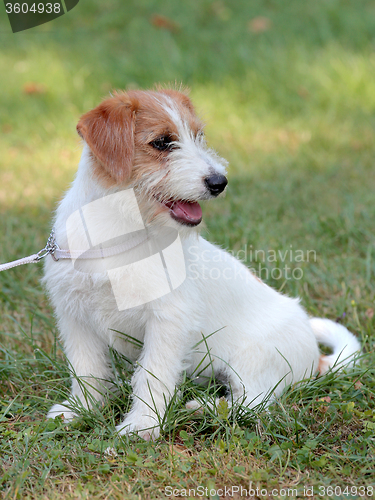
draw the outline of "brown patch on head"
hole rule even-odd
[[[189,97],[188,96],[186,91],[179,91],[172,89],[160,89],[159,92],[168,96],[177,103],[181,106],[187,108],[189,111],[195,115],[195,110],[193,105]]]
[[[179,141],[179,130],[166,108],[171,107],[178,113],[182,122],[186,123],[195,137],[204,127],[197,117],[193,106],[189,98],[185,93],[169,89],[162,89],[158,91],[133,91],[116,93],[113,97],[105,100],[97,107],[82,116],[77,126],[77,131],[89,146],[93,156],[93,171],[95,176],[107,186],[128,182],[133,182],[156,169],[163,168],[168,160],[168,151],[159,151],[150,144],[158,138],[169,137],[174,141]]]
[[[178,141],[181,136],[177,125],[166,108],[172,107],[178,114],[182,121],[186,123],[195,137],[202,130],[203,126],[197,117],[190,100],[186,95],[174,90],[161,90],[157,92],[151,91],[130,91],[128,96],[132,99],[136,99],[138,103],[138,107],[135,117],[134,140],[135,145],[134,162],[134,166],[132,176],[132,181],[136,182],[146,175],[150,174],[156,170],[165,168],[168,161],[168,156],[170,151],[160,151],[152,146],[152,142],[163,137],[167,137],[174,141]]]
[[[193,106],[188,96],[175,90],[167,89],[162,89],[156,92],[152,91],[130,91],[128,94],[131,99],[136,99],[139,104],[136,116],[136,134],[139,140],[139,145],[145,141],[149,142],[163,135],[169,134],[177,140],[179,139],[179,132],[176,124],[168,113],[167,108],[173,108],[178,114],[182,121],[186,123],[195,136],[204,127],[197,117]]]

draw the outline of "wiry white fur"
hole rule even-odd
[[[320,355],[316,339],[333,347],[334,353],[328,364],[333,365],[340,351],[347,345],[350,356],[360,348],[357,341],[343,326],[318,323],[325,320],[310,320],[298,301],[280,294],[254,277],[247,268],[232,256],[202,238],[194,231],[180,225],[165,211],[151,222],[149,229],[153,233],[166,224],[179,229],[185,256],[187,279],[171,293],[141,306],[119,311],[106,272],[87,273],[74,269],[71,261],[54,262],[50,256],[45,260],[45,283],[54,306],[64,348],[75,375],[72,380],[71,400],[79,399],[88,409],[94,400],[102,401],[112,376],[107,350],[111,346],[138,364],[131,382],[134,398],[130,412],[118,427],[120,433],[137,432],[146,439],[159,435],[158,417],[165,412],[165,403],[173,393],[183,370],[192,373],[205,356],[202,368],[207,364],[207,347],[212,363],[200,375],[201,379],[211,376],[212,370],[230,386],[233,400],[244,397],[246,403],[252,406],[258,403],[276,386],[274,396],[279,396],[286,385],[309,376],[318,368]],[[203,139],[194,137],[173,106],[173,102],[163,102],[176,122],[179,132],[179,148],[170,153],[167,176],[156,172],[133,187],[143,201],[146,213],[158,202],[153,195],[157,193],[163,198],[194,200],[210,198],[203,179],[213,173],[225,174],[225,163],[205,146]],[[85,144],[76,179],[57,210],[55,222],[56,239],[61,248],[68,248],[66,223],[72,213],[89,203],[114,192],[120,188],[105,189],[92,174],[89,151]],[[165,276],[154,271],[141,277],[128,272],[124,278],[129,299],[142,288],[156,292]],[[126,206],[112,207],[103,217],[98,214],[95,231],[105,239],[106,231],[133,217]],[[74,415],[68,401],[51,407],[48,417],[63,414],[66,420],[71,420]],[[140,340],[145,345],[141,351],[115,330]],[[78,231],[74,233],[74,245],[78,250],[85,244]],[[172,256],[170,266],[178,268],[180,262]],[[90,396],[86,401],[82,383]],[[134,256],[140,257],[134,248]]]

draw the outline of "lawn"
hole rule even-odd
[[[299,296],[309,314],[337,319],[354,332],[364,346],[361,362],[353,370],[315,379],[289,389],[270,410],[253,412],[240,406],[230,415],[225,407],[194,416],[183,408],[193,393],[208,401],[220,388],[213,383],[208,390],[195,388],[188,379],[181,382],[182,399],[174,398],[168,410],[161,439],[151,444],[135,438],[116,438],[113,428],[129,405],[129,377],[115,351],[111,357],[118,370],[119,395],[103,407],[85,413],[71,425],[44,419],[53,401],[61,401],[68,390],[69,369],[59,344],[53,313],[40,283],[42,265],[31,265],[0,273],[0,416],[1,498],[146,499],[189,495],[217,498],[251,486],[260,498],[311,497],[313,487],[315,498],[350,498],[371,496],[375,480],[375,343],[375,166],[375,3],[370,0],[252,0],[132,0],[82,1],[65,16],[29,31],[12,34],[3,3],[0,8],[0,263],[31,254],[43,247],[50,230],[51,213],[74,177],[82,148],[74,128],[80,116],[116,88],[152,88],[154,83],[181,82],[190,87],[192,100],[206,124],[207,142],[230,162],[227,196],[204,205],[205,237],[239,254],[268,284],[292,296]],[[276,252],[277,262],[267,257]]]

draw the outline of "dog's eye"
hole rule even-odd
[[[151,142],[150,143],[151,146],[160,151],[164,151],[171,150],[173,146],[173,141],[172,137],[168,136],[163,136],[158,138]]]

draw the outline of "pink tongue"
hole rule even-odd
[[[172,205],[171,210],[174,216],[178,219],[180,219],[192,224],[197,224],[201,221],[202,217],[202,210],[200,205],[196,202],[189,202],[175,201]]]

